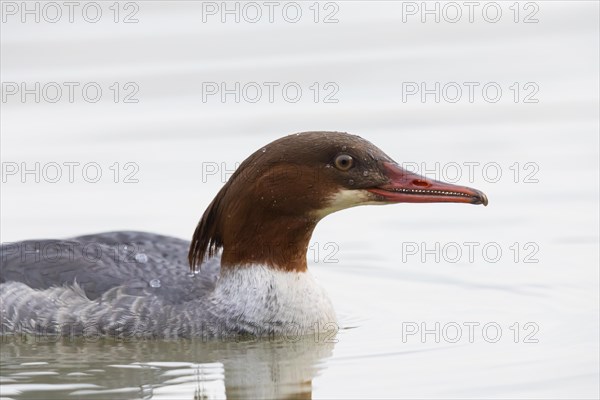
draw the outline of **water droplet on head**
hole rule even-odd
[[[149,285],[153,288],[159,288],[161,287],[161,283],[159,279],[152,279],[149,283]]]
[[[353,179],[351,179],[348,181],[349,185],[354,185],[354,183],[355,183]]]
[[[148,260],[148,258],[146,254],[142,253],[139,253],[135,255],[135,260],[140,263],[146,263]]]
[[[126,250],[127,250],[127,246],[124,246],[123,249]]]
[[[262,151],[264,154],[266,152],[266,148],[262,148],[261,152]]]
[[[327,164],[326,163],[325,168],[330,168],[333,166],[331,164]]]

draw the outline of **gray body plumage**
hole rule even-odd
[[[229,269],[220,274],[220,261],[217,256],[202,264],[199,273],[191,275],[187,261],[188,241],[144,232],[111,232],[78,237],[68,240],[45,240],[3,244],[0,253],[0,291],[2,334],[20,333],[133,337],[223,337],[248,334],[253,335],[310,334],[312,329],[330,330],[336,318],[331,304],[325,294],[308,273],[295,273],[276,271],[264,266],[247,266]]]

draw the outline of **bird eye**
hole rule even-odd
[[[335,164],[336,168],[340,170],[345,171],[349,170],[353,165],[353,159],[350,155],[346,154],[342,154],[337,156],[335,160]]]

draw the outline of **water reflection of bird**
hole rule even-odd
[[[35,347],[17,337],[3,340],[2,359],[19,360],[37,360],[36,366],[24,367],[16,363],[3,367],[3,373],[10,377],[12,372],[23,372],[24,368],[53,371],[53,375],[31,376],[28,381],[3,382],[3,394],[9,395],[18,389],[21,394],[30,395],[36,390],[36,383],[42,380],[49,388],[53,385],[63,385],[62,390],[54,391],[56,398],[75,397],[106,398],[125,394],[129,397],[160,399],[165,398],[201,399],[238,398],[311,398],[313,380],[325,366],[324,361],[332,355],[336,337],[326,341],[316,341],[314,337],[306,337],[291,341],[280,338],[219,341],[185,340],[170,341],[158,340],[129,341],[120,339],[104,338],[92,341],[81,338],[70,340],[58,340],[38,339]]]

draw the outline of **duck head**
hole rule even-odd
[[[211,257],[222,248],[221,268],[260,264],[276,269],[301,272],[306,270],[306,254],[312,232],[320,219],[334,212],[354,206],[372,204],[451,202],[488,205],[487,197],[479,190],[432,180],[404,169],[377,147],[361,137],[339,132],[305,132],[280,138],[253,153],[238,168],[207,208],[195,230],[189,253],[190,266],[194,271],[206,257]]]

